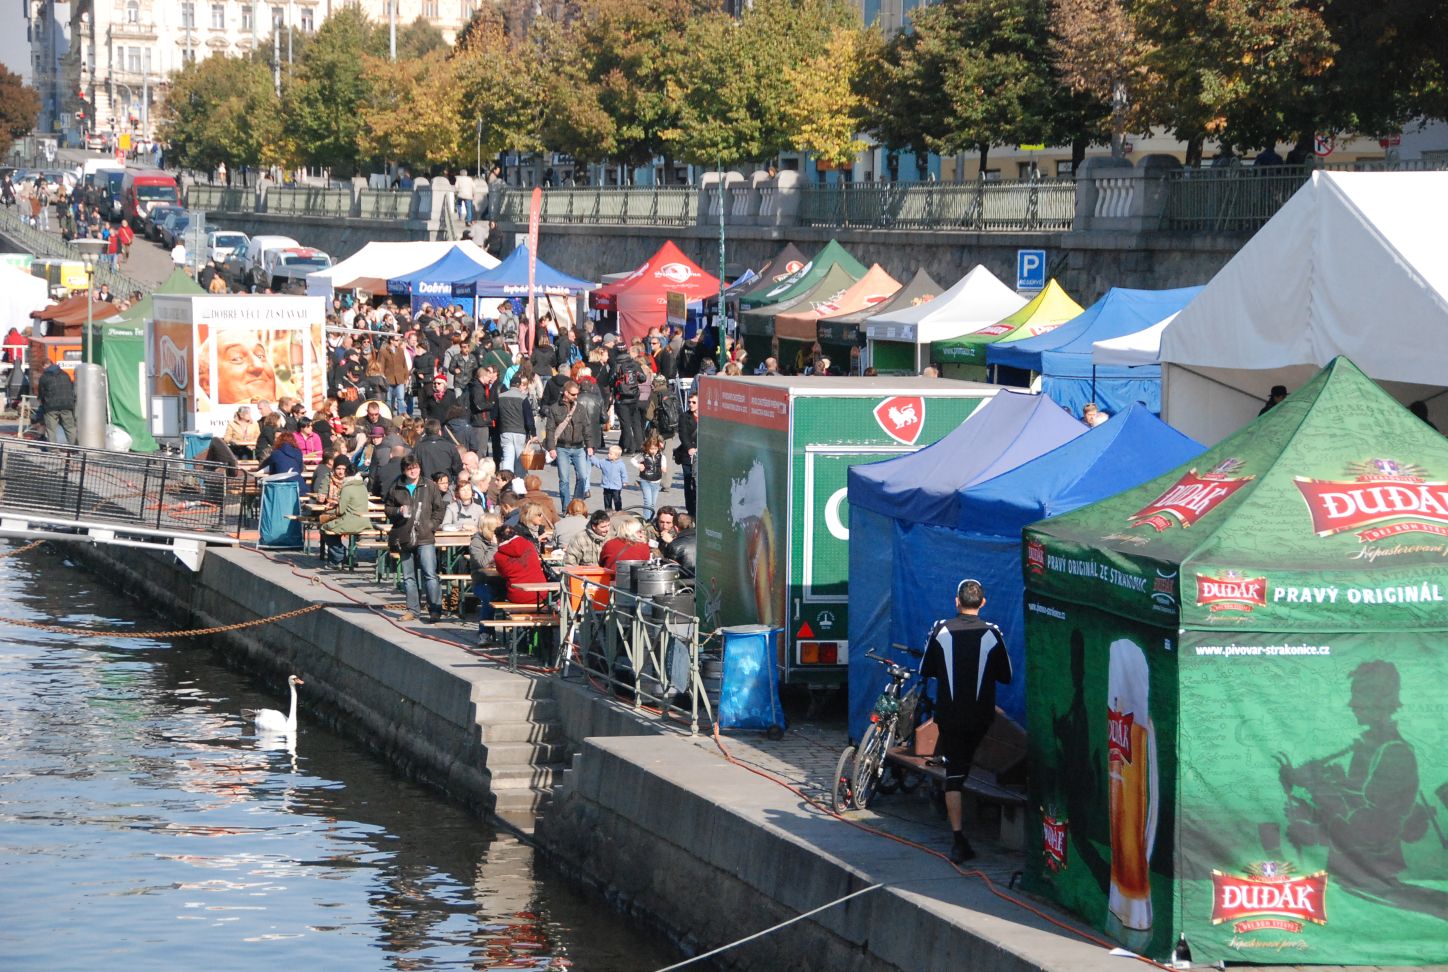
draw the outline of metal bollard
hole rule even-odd
[[[105,448],[105,428],[108,414],[106,373],[102,366],[82,363],[76,365],[75,372],[76,418],[78,445],[84,448],[101,449]]]

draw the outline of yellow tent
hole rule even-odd
[[[946,364],[985,366],[986,362],[986,350],[990,344],[1021,340],[1049,332],[1082,313],[1084,309],[1063,290],[1053,278],[1044,290],[1022,308],[994,324],[967,334],[933,342],[931,346],[931,360]]]

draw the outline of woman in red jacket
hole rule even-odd
[[[537,548],[529,538],[520,534],[514,527],[502,526],[497,531],[496,536],[500,542],[494,555],[493,563],[503,581],[507,586],[508,601],[515,603],[528,603],[540,599],[537,593],[521,590],[514,585],[547,582]]]
[[[599,566],[613,571],[616,562],[628,560],[650,560],[653,552],[647,541],[647,535],[641,520],[632,515],[621,515],[614,518],[611,538],[603,544],[599,558]]]

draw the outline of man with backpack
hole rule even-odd
[[[653,380],[653,385],[645,415],[651,426],[665,442],[678,433],[681,414],[678,396],[663,375],[657,375]]]
[[[626,352],[617,356],[613,381],[614,404],[620,425],[620,446],[625,454],[640,452],[643,440],[643,412],[646,404],[644,390],[648,378],[641,364]]]

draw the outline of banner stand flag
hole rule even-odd
[[[529,258],[528,269],[529,299],[529,314],[526,343],[522,343],[522,349],[525,353],[531,351],[534,345],[538,317],[535,292],[538,238],[542,204],[542,187],[533,187],[530,209],[528,239]]]

